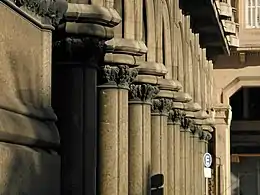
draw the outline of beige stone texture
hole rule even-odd
[[[151,104],[146,104],[142,102],[131,102],[130,100],[129,105],[129,195],[134,195],[138,194],[142,195],[146,195],[148,190],[150,189],[151,165]]]
[[[55,126],[52,121],[56,121],[56,117],[51,108],[51,49],[52,35],[50,30],[45,30],[33,23],[23,16],[12,9],[2,2],[0,2],[0,17],[2,27],[0,33],[0,60],[1,64],[0,71],[0,87],[3,92],[0,96],[1,119],[0,120],[0,132],[1,136],[0,140],[16,143],[41,146],[44,145],[59,145],[59,137]],[[47,120],[50,122],[41,122]]]
[[[164,194],[169,194],[168,183],[168,154],[168,132],[169,134],[167,127],[167,115],[164,114],[166,113],[152,113],[152,119],[151,117],[152,123],[151,129],[152,133],[151,140],[152,145],[151,149],[152,163],[152,170],[151,168],[152,175],[159,174],[163,174],[165,179],[164,182]]]
[[[49,194],[56,195],[60,195],[60,157],[55,154],[50,154],[45,152],[41,150],[36,150],[23,146],[16,145],[14,144],[0,143],[0,153],[1,157],[0,164],[0,194],[5,195],[25,194],[28,195],[44,195]]]
[[[105,195],[105,194],[126,195],[128,194],[128,90],[124,89],[111,88],[106,86],[100,86],[100,90],[99,94],[100,98],[100,106],[99,145],[99,178],[100,194]]]

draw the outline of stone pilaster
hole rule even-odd
[[[107,66],[102,67],[102,76],[103,84],[99,86],[99,149],[98,153],[99,157],[99,174],[98,178],[99,188],[99,193],[103,195],[107,194],[128,195],[128,96],[129,84],[134,80],[137,75],[137,69],[129,69],[128,66],[120,66],[114,67],[106,65]]]
[[[216,160],[217,162],[215,166],[215,170],[219,169],[219,165],[223,167],[223,171],[217,173],[219,174],[215,181],[217,186],[216,193],[219,193],[225,191],[226,195],[230,195],[231,193],[231,188],[228,186],[231,186],[231,170],[230,165],[231,167],[230,160],[230,128],[232,115],[232,111],[229,105],[219,105],[215,107],[215,126],[214,139]]]
[[[129,102],[129,195],[134,195],[138,194],[142,195],[146,195],[150,187],[151,165],[151,110],[152,100],[156,95],[159,91],[158,87],[150,84],[138,83],[130,85]]]

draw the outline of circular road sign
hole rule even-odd
[[[210,167],[212,164],[212,158],[211,154],[207,153],[205,153],[203,157],[203,161],[204,165],[206,168],[210,168]]]

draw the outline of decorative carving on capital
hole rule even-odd
[[[180,124],[183,116],[185,113],[183,112],[179,109],[174,109],[169,112],[168,121],[173,122],[175,124]]]
[[[103,84],[108,85],[115,85],[121,88],[129,89],[129,86],[134,80],[138,74],[138,72],[137,70],[132,68],[131,70],[127,65],[113,66],[106,65],[101,68],[101,72],[102,80]]]
[[[192,119],[186,117],[186,114],[183,114],[181,118],[181,127],[186,130],[189,130],[192,124]]]
[[[194,121],[193,121],[190,129],[193,134],[196,135],[194,134],[200,135],[203,130],[201,125],[195,124]]]
[[[203,130],[199,132],[199,136],[200,140],[209,141],[212,137],[211,133],[207,131],[203,131]]]
[[[155,86],[148,84],[131,84],[130,86],[129,99],[135,101],[140,101],[147,102],[151,103],[152,102],[152,98],[153,100],[159,92],[159,88],[156,86]]]
[[[153,99],[152,102],[153,106],[152,104],[152,112],[155,113],[169,113],[169,112],[172,107],[172,100],[170,99],[164,98],[160,98],[158,99]]]
[[[68,2],[65,0],[13,0],[16,6],[25,8],[36,15],[41,17],[46,21],[43,21],[47,24],[50,24],[54,26],[58,26],[59,23],[61,19],[62,19],[68,8]]]

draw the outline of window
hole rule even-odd
[[[246,4],[246,27],[249,28],[260,28],[260,0],[245,0]]]

